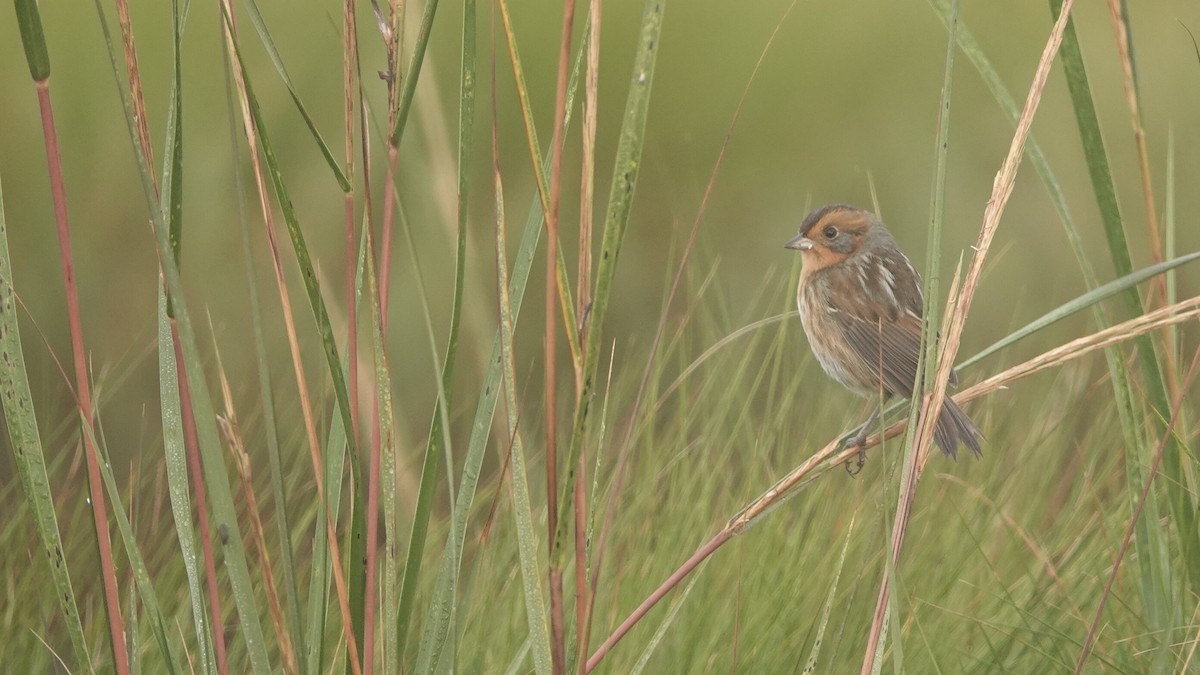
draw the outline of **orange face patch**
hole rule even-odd
[[[802,275],[807,275],[840,263],[848,258],[849,254],[835,252],[823,245],[820,241],[814,240],[814,245],[810,250],[802,251]]]

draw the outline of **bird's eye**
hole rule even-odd
[[[837,228],[833,226],[827,226],[823,231],[823,235],[828,239],[832,239],[836,237],[838,233]]]

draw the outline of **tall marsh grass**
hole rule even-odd
[[[75,283],[78,266],[116,270],[129,263],[90,243],[90,212],[66,206],[87,175],[69,170],[57,146],[58,108],[77,92],[57,87],[59,23],[43,25],[36,0],[13,2],[30,78],[5,97],[37,102],[41,126],[6,123],[0,133],[42,134],[46,155],[20,161],[48,169],[54,198],[41,204],[59,239],[69,360],[26,309],[19,240],[37,223],[8,218],[0,189],[0,393],[12,476],[0,476],[0,629],[4,668],[25,672],[374,673],[758,672],[1200,672],[1200,558],[1195,427],[1199,307],[1188,213],[1177,206],[1187,148],[1152,136],[1135,53],[1138,7],[1108,1],[1107,69],[1086,68],[1069,1],[1053,0],[1022,80],[1010,91],[961,1],[933,0],[904,9],[945,23],[941,96],[919,101],[938,115],[925,140],[933,158],[925,252],[929,311],[925,391],[884,418],[857,480],[839,469],[856,451],[839,447],[862,406],[814,373],[793,307],[799,262],[766,248],[746,293],[722,285],[726,261],[708,211],[772,57],[819,8],[785,4],[758,43],[729,118],[679,227],[658,223],[670,236],[629,236],[650,226],[635,204],[670,198],[638,186],[657,177],[651,115],[685,115],[655,102],[672,23],[712,7],[644,0],[639,17],[612,22],[610,2],[566,0],[555,12],[549,48],[527,35],[530,8],[515,2],[335,3],[291,17],[336,34],[337,49],[302,62],[277,45],[301,39],[257,2],[170,3],[169,22],[150,23],[123,0],[99,0],[73,18],[93,24],[127,135],[109,170],[127,172],[141,187],[111,198],[143,203],[154,263],[139,278],[157,300],[153,317],[112,308],[108,289]],[[988,288],[995,258],[1030,244],[1010,236],[1005,212],[1023,175],[1035,175],[1052,211],[1043,245],[1082,292],[1059,294],[1047,278],[1006,289],[1010,326],[979,350],[962,339]],[[961,139],[997,130],[958,111],[964,82],[981,85],[1012,130],[989,197],[977,203],[976,244],[961,252],[949,243],[950,161],[977,146]],[[224,265],[194,266],[191,233],[214,203],[190,185],[216,165],[237,199]],[[929,455],[933,420],[946,395],[966,404],[986,435],[984,458],[953,463]],[[189,75],[197,58],[222,75],[228,148],[191,143],[188,125],[203,96]],[[85,342],[82,316],[149,327],[117,368]],[[1068,113],[1076,164],[1060,169],[1037,139],[1035,120]],[[1132,167],[1097,114],[1096,82],[1119,90]],[[210,291],[236,289],[245,306],[235,322],[213,321]],[[440,100],[430,59],[452,52],[457,100]],[[340,73],[336,89],[310,91],[300,67]],[[669,245],[665,269],[641,270],[653,245]],[[1016,308],[1050,298],[1049,311],[1018,320]],[[613,318],[634,297],[644,326]],[[336,98],[341,119],[326,118],[320,97]],[[962,389],[944,385],[956,363]],[[29,365],[60,360],[49,375]]]

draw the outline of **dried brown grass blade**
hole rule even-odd
[[[1053,63],[1061,43],[1074,0],[1066,0],[1041,55],[1008,153],[995,180],[992,193],[985,208],[983,223],[961,292],[951,295],[953,309],[946,312],[943,346],[932,391],[922,403],[914,450],[914,473],[909,476],[899,498],[893,532],[892,562],[898,563],[908,516],[907,505],[911,504],[922,467],[933,437],[933,432],[945,398],[947,382],[960,345],[963,329],[993,240],[1005,207],[1014,187],[1017,172],[1024,155],[1024,148]],[[883,611],[889,600],[889,574],[885,571],[880,587],[874,620],[870,632],[861,673],[876,672],[877,647],[883,628]]]
[[[684,578],[730,539],[746,530],[767,513],[824,473],[858,456],[858,448],[842,448],[838,438],[829,442],[738,513],[719,531],[710,538],[629,615],[589,658],[586,669],[590,672],[628,631],[635,625]],[[1090,335],[1079,338],[1010,368],[951,397],[959,405],[1005,389],[1014,382],[1046,369],[1058,366],[1105,348],[1137,337],[1169,325],[1200,319],[1200,295]],[[888,427],[882,434],[876,433],[865,438],[865,447],[870,448],[904,433],[908,420],[901,420]]]

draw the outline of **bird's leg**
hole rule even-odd
[[[872,429],[877,423],[882,410],[882,401],[873,410],[869,417],[861,426],[857,433],[842,443],[843,448],[858,447],[858,457],[853,469],[848,459],[844,465],[847,471],[852,477],[861,472],[866,460],[866,446],[865,442]]]

